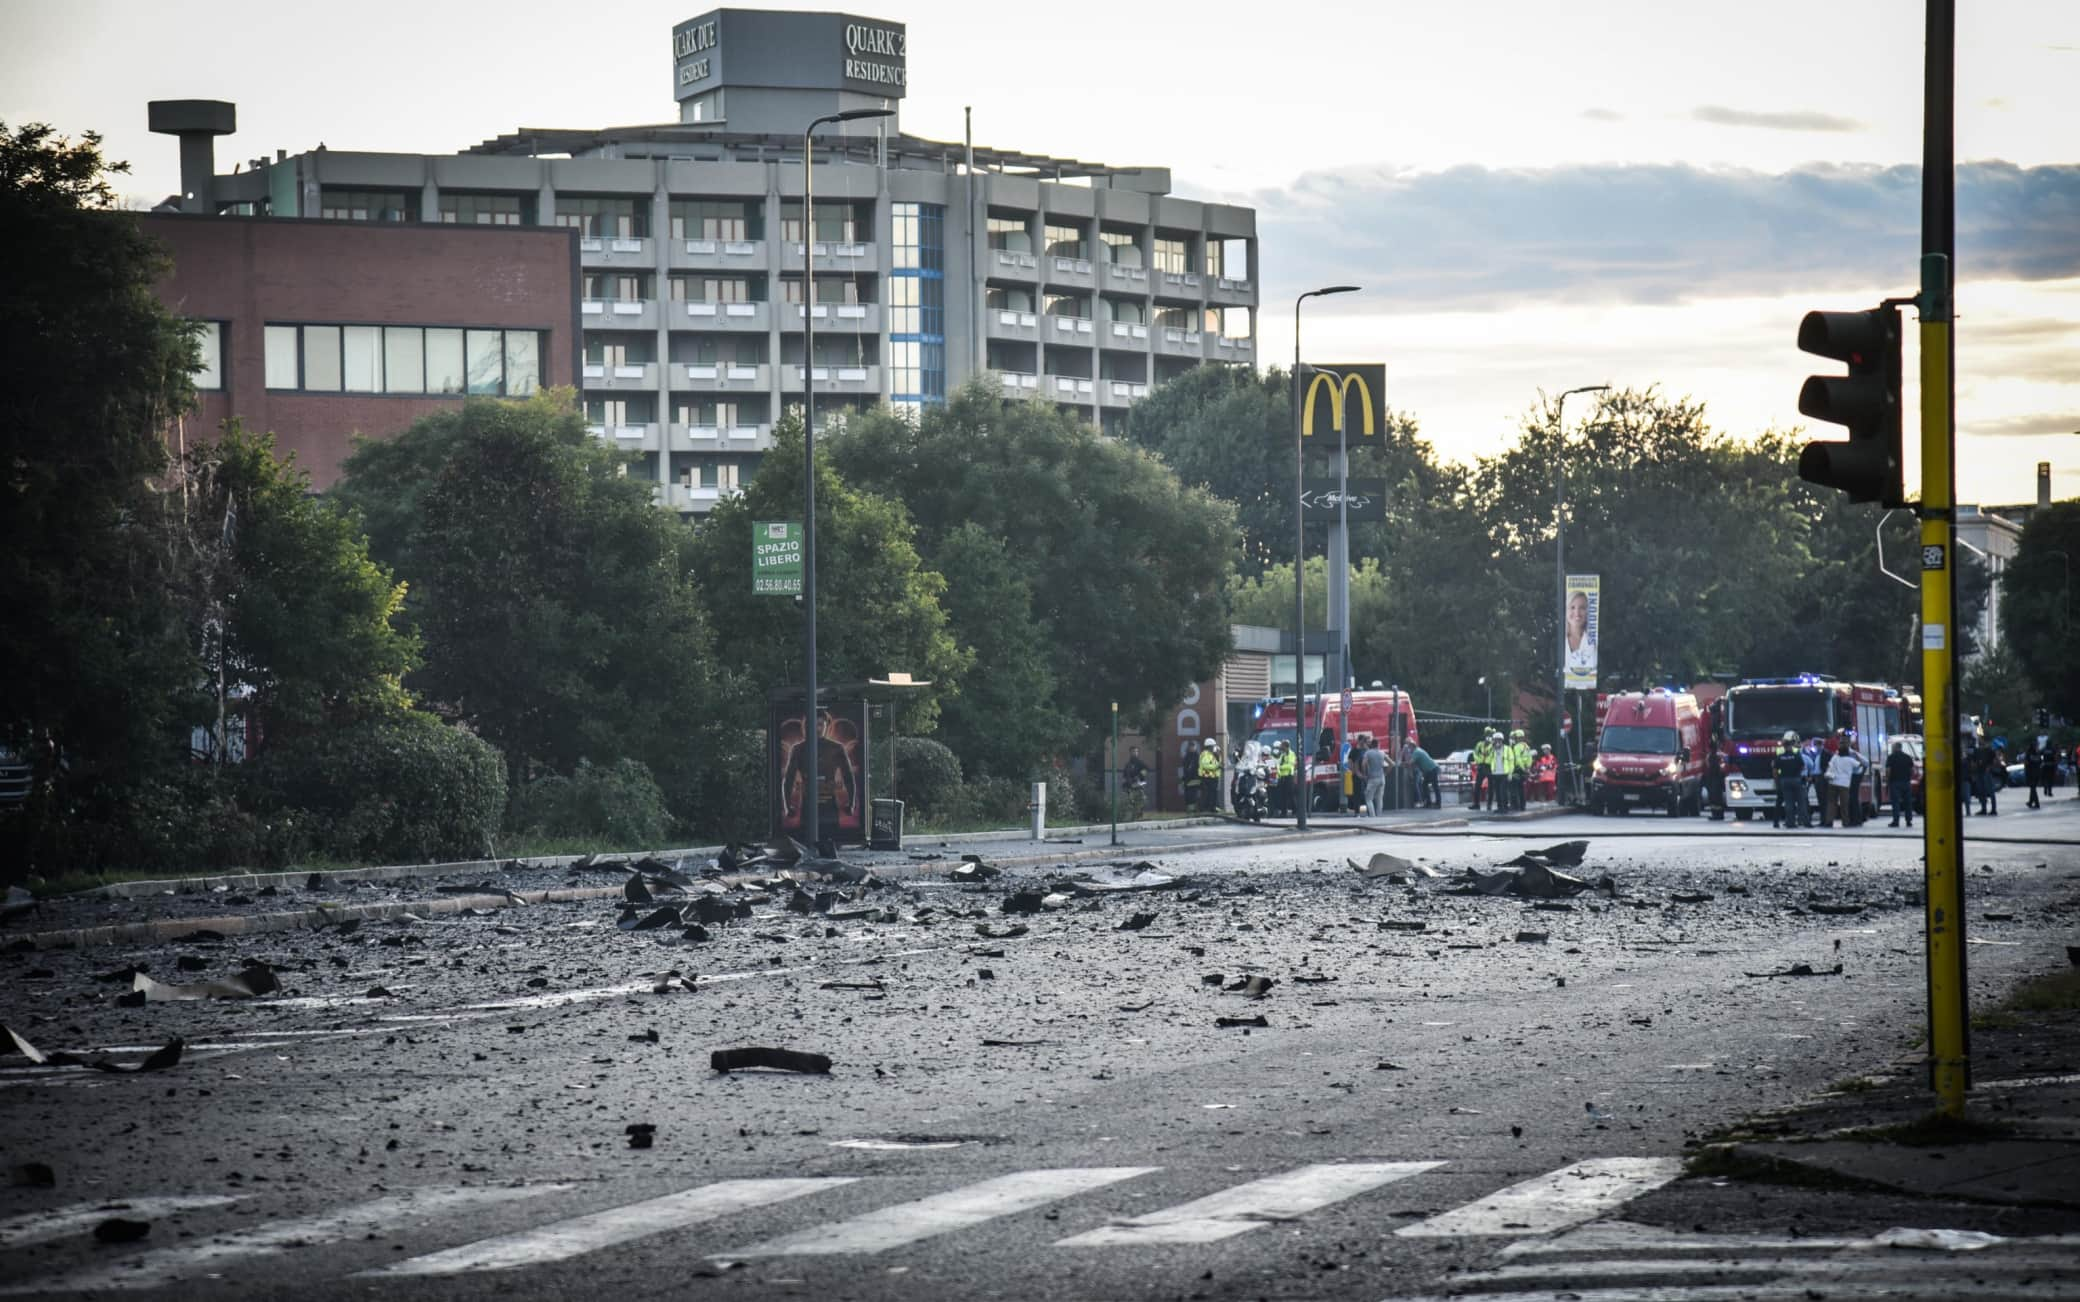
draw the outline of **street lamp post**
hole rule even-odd
[[[1567,637],[1564,547],[1564,450],[1565,436],[1564,411],[1566,398],[1572,394],[1608,391],[1610,385],[1600,384],[1569,389],[1559,395],[1556,413],[1555,483],[1556,579],[1560,614],[1558,644],[1559,653],[1555,697],[1557,739],[1572,768],[1578,769],[1578,757],[1566,730],[1559,725],[1565,714]],[[1574,777],[1579,787],[1579,772]],[[1561,795],[1556,787],[1556,800]]]
[[[804,359],[804,582],[806,689],[804,714],[805,784],[803,827],[810,852],[820,853],[820,807],[817,626],[817,610],[813,342],[814,272],[811,244],[813,233],[813,139],[816,129],[824,124],[893,116],[894,109],[868,108],[843,111],[814,119],[804,131],[803,275]]]
[[[1304,690],[1304,564],[1305,542],[1304,497],[1305,448],[1303,443],[1300,381],[1301,363],[1301,305],[1309,298],[1358,291],[1357,285],[1336,285],[1305,292],[1296,297],[1294,308],[1294,361],[1291,379],[1291,411],[1296,451],[1295,508],[1296,544],[1295,567],[1295,742],[1297,783],[1295,795],[1297,827],[1305,829],[1312,790],[1308,782],[1310,752],[1306,744],[1306,696]]]

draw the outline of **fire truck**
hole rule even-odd
[[[1865,817],[1874,816],[1884,794],[1883,765],[1893,737],[1920,732],[1919,697],[1894,686],[1840,680],[1824,674],[1803,673],[1792,677],[1746,680],[1730,688],[1709,710],[1713,745],[1719,750],[1726,779],[1725,806],[1741,821],[1776,804],[1773,764],[1787,732],[1796,733],[1801,742],[1818,740],[1823,766],[1840,747],[1844,730],[1851,730],[1855,750],[1866,763],[1856,796]]]

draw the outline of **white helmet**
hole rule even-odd
[[[1799,734],[1794,730],[1787,730],[1783,735],[1782,741],[1796,744],[1799,740]]]

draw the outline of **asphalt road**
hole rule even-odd
[[[611,901],[529,906],[492,914],[127,949],[5,954],[5,1022],[43,1049],[106,1050],[131,1063],[174,1034],[190,1046],[177,1068],[128,1076],[0,1059],[0,1138],[10,1163],[48,1163],[56,1186],[0,1189],[0,1294],[267,1298],[689,1297],[916,1299],[1387,1298],[1491,1287],[1537,1297],[1539,1246],[1641,1220],[1678,1194],[1685,1146],[1718,1125],[1898,1059],[1922,1027],[1920,841],[1900,831],[1805,832],[1641,816],[1539,819],[1505,839],[1448,829],[1406,836],[1362,832],[1158,858],[1169,889],[1078,896],[1028,917],[1001,914],[1007,896],[1079,873],[1126,880],[1101,863],[1018,871],[973,887],[926,874],[865,893],[858,906],[895,910],[895,922],[792,914],[773,904],[692,944],[675,930],[619,931]],[[1970,845],[1975,998],[2064,959],[2080,863],[2071,847],[1989,842]],[[1588,837],[1582,876],[1614,885],[1560,902],[1446,893],[1523,848]],[[275,965],[284,989],[258,1000],[119,1004],[97,975],[142,962],[159,981],[224,979],[250,957]],[[711,1050],[776,1046],[830,1056],[830,1075],[710,1071]],[[2080,840],[2080,801],[1969,825],[1967,831]],[[1384,849],[1439,873],[1396,886],[1346,867]],[[103,1245],[90,1232],[120,1199],[151,1229],[142,1242]],[[1252,975],[1275,982],[1260,999],[1222,988]],[[629,1146],[635,1124],[655,1127],[651,1148]]]

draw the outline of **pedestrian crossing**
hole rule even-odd
[[[0,1222],[0,1248],[84,1238],[107,1216],[178,1220],[132,1249],[97,1248],[89,1265],[0,1284],[0,1296],[177,1288],[226,1279],[298,1248],[298,1268],[356,1281],[451,1280],[574,1263],[661,1236],[685,1255],[742,1263],[771,1259],[865,1258],[999,1225],[1029,1247],[1068,1255],[1124,1250],[1186,1253],[1276,1225],[1291,1226],[1404,1181],[1414,1188],[1449,1176],[1456,1192],[1480,1177],[1443,1160],[1326,1162],[1250,1176],[1151,1166],[1052,1167],[1020,1170],[938,1188],[916,1175],[808,1175],[713,1180],[656,1196],[566,1215],[584,1191],[559,1182],[485,1187],[427,1186],[307,1214],[269,1217],[251,1195],[170,1195],[57,1207]],[[1738,1268],[1723,1261],[1727,1242],[1631,1227],[1616,1235],[1598,1220],[1679,1175],[1674,1158],[1618,1157],[1580,1161],[1506,1186],[1399,1228],[1375,1203],[1355,1211],[1364,1224],[1408,1240],[1510,1236],[1493,1271],[1455,1279],[1451,1296],[1537,1299],[1563,1286],[1585,1297],[1652,1296],[1635,1287],[1653,1267],[1707,1289],[1762,1278],[1807,1254],[1851,1247],[1850,1241],[1745,1242],[1752,1259]],[[403,1239],[415,1255],[397,1257]]]
[[[1520,1240],[1502,1249],[1497,1268],[1456,1276],[1446,1290],[1397,1302],[1722,1302],[1800,1302],[1888,1298],[2000,1299],[2071,1298],[2080,1275],[2080,1235],[2008,1239],[1943,1231],[1893,1230],[1869,1237],[1788,1237],[1680,1232],[1620,1221],[1604,1221],[1545,1238]]]

